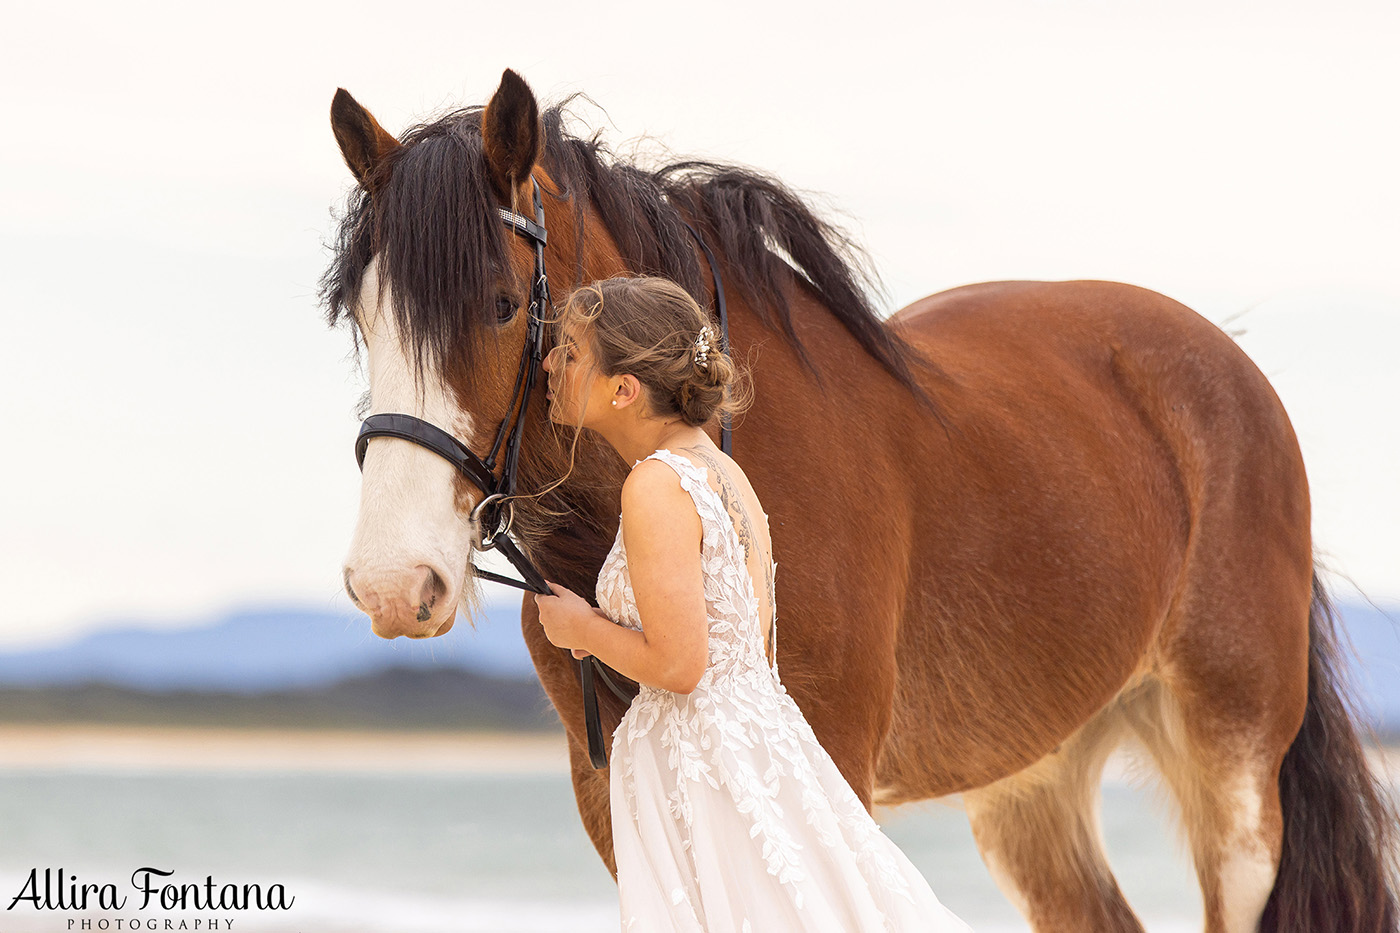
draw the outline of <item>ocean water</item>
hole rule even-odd
[[[187,929],[226,929],[264,933],[610,933],[618,928],[616,888],[581,826],[569,779],[565,774],[439,775],[340,773],[116,773],[58,770],[0,772],[0,932],[53,933],[66,930],[99,929]],[[1103,829],[1121,886],[1151,931],[1199,930],[1201,907],[1193,876],[1154,796],[1113,780],[1103,790]],[[980,931],[1025,930],[1025,923],[994,886],[976,851],[964,815],[954,804],[925,803],[877,813],[884,830],[922,870],[941,900]],[[131,874],[147,866],[174,873],[164,883],[271,886],[279,883],[294,900],[288,910],[142,909]],[[14,902],[36,868],[40,894],[46,867],[82,884],[112,884],[128,901],[121,910],[37,910],[31,901]]]

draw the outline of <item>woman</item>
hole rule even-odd
[[[718,411],[744,408],[734,397],[736,369],[721,351],[707,315],[684,289],[664,278],[634,277],[605,280],[574,292],[556,321],[558,344],[546,360],[552,421],[597,431],[633,467],[622,488],[621,526],[597,582],[598,611],[566,587],[550,582],[554,595],[534,597],[548,640],[582,658],[592,653],[641,687],[614,734],[610,760],[612,828],[624,931],[760,933],[771,931],[950,931],[968,928],[940,904],[919,872],[879,828],[821,745],[778,677],[774,635],[774,573],[767,516],[742,470],[702,430]]]

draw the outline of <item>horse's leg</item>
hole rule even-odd
[[[1211,443],[1220,479],[1199,492],[1193,543],[1174,605],[1159,635],[1154,653],[1154,675],[1124,710],[1129,723],[1157,762],[1178,804],[1201,887],[1207,933],[1243,933],[1256,930],[1274,883],[1282,846],[1283,823],[1279,794],[1279,769],[1302,721],[1307,703],[1310,564],[1306,488],[1295,448],[1268,437],[1244,451],[1242,441],[1221,437]],[[1262,413],[1234,416],[1249,423],[1273,424],[1282,414],[1266,408]]]
[[[1254,933],[1274,882],[1281,844],[1282,822],[1278,789],[1278,766],[1286,745],[1269,739],[1265,716],[1222,706],[1210,692],[1153,682],[1129,708],[1129,721],[1152,755],[1178,803],[1203,896],[1206,933]]]
[[[1116,708],[1108,707],[1047,756],[1021,772],[962,795],[981,856],[1004,893],[1016,905],[1038,933],[1119,933],[1143,929],[1120,891],[1103,854],[1098,817],[1098,785],[1105,761],[1123,731]]]

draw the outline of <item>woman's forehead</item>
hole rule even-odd
[[[561,327],[561,342],[570,344],[577,348],[582,346],[579,338],[582,331],[582,326],[574,321],[570,320],[565,322]]]

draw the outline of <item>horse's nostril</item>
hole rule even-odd
[[[350,582],[351,572],[347,567],[343,574],[344,585],[346,593],[351,601],[357,608],[362,606]]]
[[[447,587],[445,582],[441,576],[434,570],[430,569],[429,576],[428,605],[431,606],[435,605],[439,598],[445,596],[447,592]]]
[[[444,580],[432,567],[425,565],[420,565],[418,569],[423,573],[417,595],[418,606],[417,621],[421,623],[427,622],[431,619],[433,610],[440,598],[445,597],[447,590]]]

